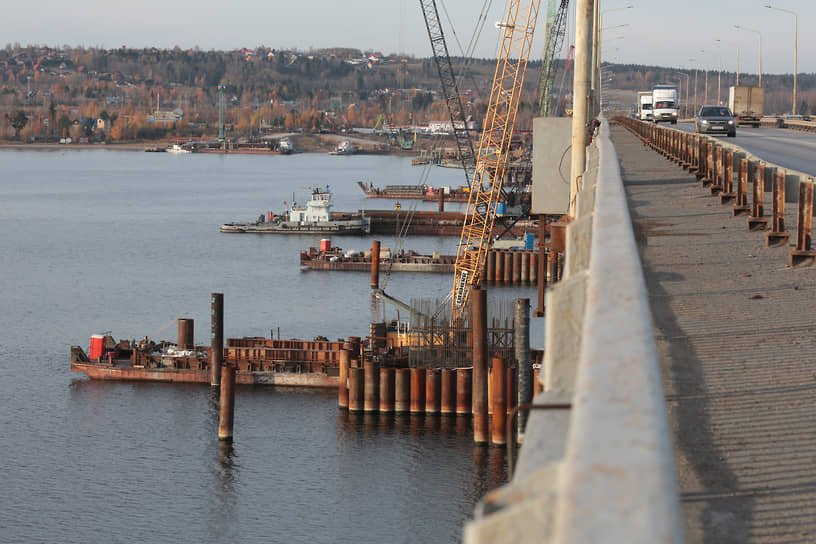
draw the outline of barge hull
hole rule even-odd
[[[205,369],[150,369],[76,362],[71,361],[71,371],[85,373],[90,379],[113,381],[141,381],[175,383],[192,383],[209,384],[209,371]],[[236,383],[248,385],[275,385],[322,388],[336,388],[339,384],[339,376],[333,376],[317,373],[277,372],[252,372],[238,370],[236,374]]]

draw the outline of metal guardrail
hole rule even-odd
[[[673,453],[647,295],[614,146],[610,140],[608,123],[604,119],[588,154],[588,166],[577,201],[576,217],[567,228],[567,246],[564,279],[547,291],[546,350],[542,373],[545,391],[534,399],[516,472],[508,485],[490,493],[477,508],[476,519],[465,526],[465,543],[551,542],[575,544],[591,542],[676,543],[683,542],[682,520],[675,478]]]
[[[748,218],[748,230],[759,231],[766,229],[769,223],[763,216],[765,194],[769,189],[772,193],[772,215],[770,219],[770,229],[766,234],[766,246],[786,246],[791,235],[785,228],[785,202],[796,202],[798,208],[796,245],[789,252],[788,266],[816,263],[816,251],[812,249],[813,177],[805,173],[769,163],[737,146],[708,136],[688,133],[673,128],[661,127],[629,118],[615,119],[638,136],[646,144],[695,174],[704,187],[709,188],[712,195],[719,196],[722,205],[732,203],[733,215],[751,214]],[[750,207],[748,185],[749,178],[753,184]],[[793,121],[800,123],[809,123],[804,121]]]

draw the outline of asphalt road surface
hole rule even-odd
[[[711,136],[736,145],[770,163],[816,176],[816,133],[807,133],[790,130],[765,127],[756,128],[744,126],[737,128],[736,137],[730,138],[725,135],[711,134]],[[677,123],[676,128],[689,132],[694,132],[694,123]]]

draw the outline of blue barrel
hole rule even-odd
[[[525,243],[524,247],[526,250],[530,250],[534,249],[534,243],[535,235],[532,233],[525,233]]]
[[[505,214],[506,206],[504,202],[500,202],[496,204],[496,215],[498,216],[502,216]]]

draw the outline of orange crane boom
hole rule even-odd
[[[540,0],[510,0],[506,21],[496,25],[504,32],[480,142],[470,195],[457,253],[451,304],[451,321],[459,320],[466,307],[472,287],[479,285],[490,241],[508,159],[512,133],[514,128],[539,8]]]

